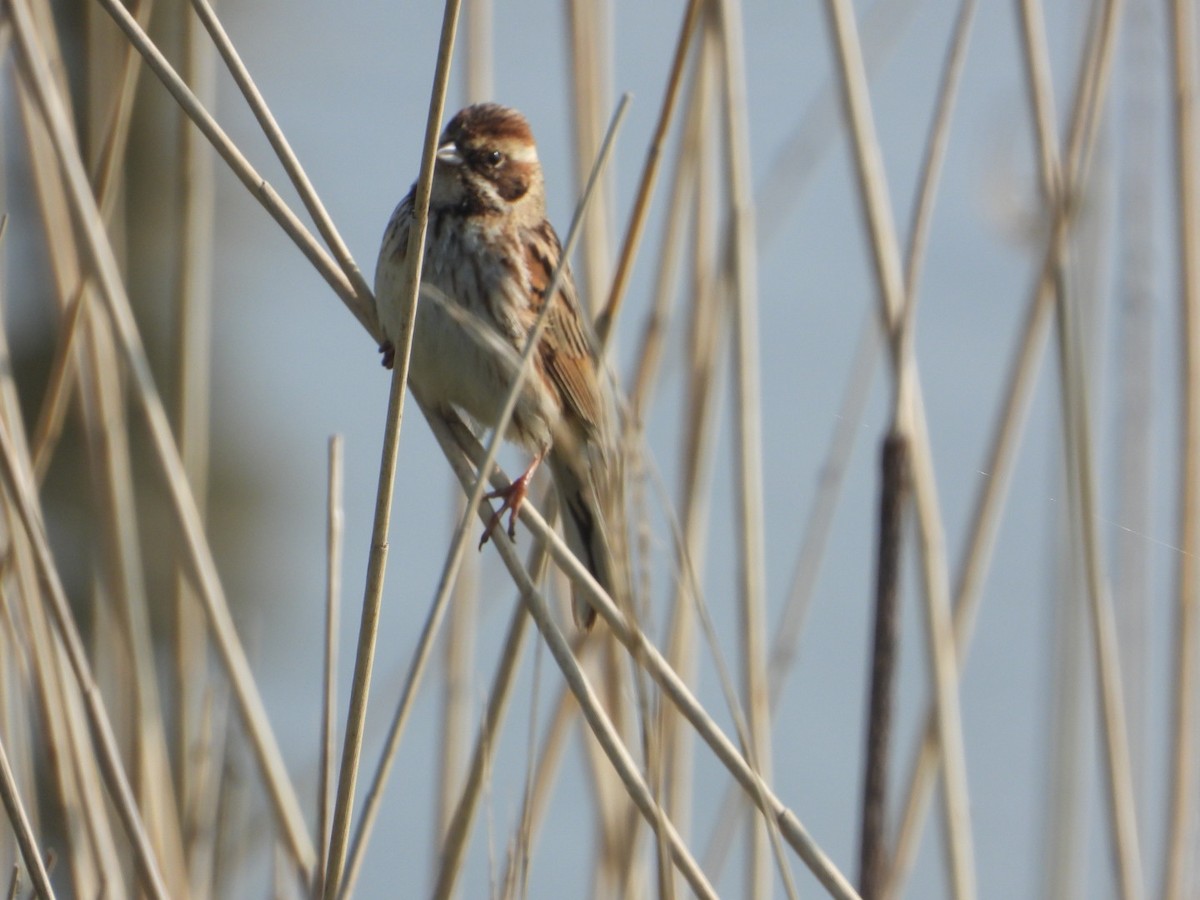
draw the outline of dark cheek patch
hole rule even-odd
[[[506,201],[513,202],[526,194],[529,188],[529,180],[523,173],[515,172],[499,172],[495,179],[498,194]]]

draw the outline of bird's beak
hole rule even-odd
[[[439,146],[436,155],[436,161],[455,166],[462,164],[463,158],[455,142],[449,141]]]

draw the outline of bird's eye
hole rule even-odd
[[[498,150],[493,150],[485,156],[485,158],[488,165],[492,167],[498,166],[504,161],[504,156],[502,152]]]

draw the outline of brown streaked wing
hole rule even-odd
[[[568,265],[560,278],[557,301],[550,310],[544,334],[538,348],[539,356],[552,383],[560,395],[565,408],[590,431],[599,430],[602,414],[591,344],[584,329],[581,311],[573,279]],[[548,222],[544,222],[528,234],[529,240],[524,241],[531,289],[541,302],[535,303],[535,312],[540,312],[549,283],[562,252],[558,237]]]

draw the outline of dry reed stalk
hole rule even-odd
[[[329,838],[333,815],[333,790],[337,752],[336,743],[337,721],[337,650],[339,629],[344,521],[343,459],[344,455],[344,441],[341,435],[334,435],[329,439],[326,532],[326,589],[321,726],[318,760],[317,815],[316,827],[318,860],[311,895],[316,900],[323,895],[328,870]]]
[[[1083,864],[1087,840],[1080,829],[1088,814],[1086,778],[1077,761],[1087,748],[1089,733],[1094,731],[1094,716],[1087,692],[1086,600],[1080,570],[1081,551],[1077,528],[1070,528],[1063,508],[1050,503],[1062,551],[1054,561],[1051,583],[1056,599],[1052,613],[1049,655],[1051,687],[1044,714],[1048,727],[1045,791],[1054,799],[1046,804],[1040,827],[1045,842],[1040,854],[1042,897],[1080,896],[1084,880]]]
[[[443,646],[443,693],[440,750],[438,765],[438,793],[436,835],[439,842],[444,836],[460,790],[464,771],[465,742],[474,721],[472,686],[474,678],[473,661],[476,648],[476,621],[479,611],[479,555],[466,554],[449,601],[449,620]],[[467,0],[464,10],[466,52],[463,56],[466,104],[482,102],[492,97],[494,74],[492,38],[493,12],[491,0]],[[454,504],[453,522],[462,518],[464,501],[451,476],[449,488]]]
[[[699,156],[704,148],[701,137],[706,98],[712,86],[707,67],[700,62],[706,56],[703,38],[692,55],[692,69],[686,80],[689,94],[673,166],[668,208],[663,227],[653,305],[645,321],[630,392],[628,442],[634,448],[644,443],[644,423],[648,421],[664,352],[678,278],[679,258],[693,226],[685,219],[697,204]],[[659,804],[687,837],[690,814],[687,802],[690,795],[690,748],[683,739],[679,721],[668,706],[660,703],[654,728],[643,724],[649,775]],[[681,588],[676,590],[667,625],[669,660],[689,681],[694,667],[690,660],[694,644],[690,603],[684,602]],[[660,896],[674,896],[673,872],[663,864],[665,844],[660,833],[656,842]],[[645,587],[637,596],[649,597],[649,562],[653,556],[649,528],[645,526],[639,556],[646,566]],[[635,450],[628,455],[631,462],[643,462],[641,454]],[[686,490],[681,494],[690,509],[692,493]],[[695,228],[705,231],[708,219],[695,222]],[[697,254],[697,265],[708,265],[703,253]],[[639,697],[646,695],[638,676]],[[703,308],[702,298],[696,295],[693,302]],[[641,476],[632,482],[641,485]]]
[[[572,0],[565,4],[569,42],[569,61],[572,95],[572,159],[574,164],[575,194],[580,196],[587,182],[591,163],[599,153],[604,137],[608,112],[612,107],[612,25],[613,7],[611,3],[588,0]],[[612,260],[612,224],[614,217],[613,178],[605,175],[597,189],[597,195],[585,214],[581,241],[582,265],[574,268],[582,293],[594,316],[600,312],[611,280]]]
[[[735,413],[735,479],[737,495],[739,642],[743,700],[747,713],[746,751],[764,781],[772,780],[771,728],[766,679],[765,568],[762,457],[762,430],[757,273],[746,82],[742,18],[739,0],[723,0],[716,15],[722,51],[722,99],[724,106],[726,179],[729,192],[730,235],[730,272]],[[770,892],[771,883],[766,824],[754,816],[749,825],[746,897],[761,898]]]
[[[703,107],[698,71],[694,68],[687,81],[689,92],[682,127],[682,136],[676,149],[676,156],[672,166],[672,183],[668,191],[669,202],[659,242],[660,251],[652,304],[645,317],[635,357],[636,362],[628,388],[630,427],[639,429],[643,427],[656,396],[666,339],[669,332],[674,296],[678,287],[680,260],[689,228],[687,217],[695,204],[695,183],[698,173],[696,162],[700,147],[697,123]]]
[[[36,749],[34,723],[40,721],[43,734],[61,737],[66,726],[61,704],[49,699],[58,693],[48,683],[59,673],[56,667],[48,664],[52,657],[38,655],[42,608],[38,600],[28,542],[22,538],[13,507],[6,499],[0,510],[0,558],[0,693],[0,736],[8,745],[14,777],[22,784],[36,784],[40,776],[34,769]],[[30,456],[6,330],[0,328],[0,413],[26,459]],[[80,804],[74,762],[69,741],[66,753],[49,755],[40,777],[52,802],[48,808],[73,809]],[[67,859],[72,872],[86,887],[96,885],[95,868],[86,840],[79,840],[78,858],[72,852]],[[40,831],[44,813],[36,790],[28,796],[26,807],[32,827]],[[68,823],[65,839],[73,847],[88,824]],[[3,245],[9,218],[0,214],[0,249]],[[0,313],[7,313],[7,298],[0,290]],[[17,869],[19,848],[12,847],[12,865]]]
[[[397,454],[419,295],[435,156],[444,110],[460,7],[460,0],[446,0],[434,79],[425,130],[419,173],[414,192],[413,215],[406,255],[412,262],[402,288],[402,300],[408,312],[403,332],[395,342],[395,361],[388,406],[371,541],[347,723],[342,752],[324,895],[325,900],[333,900],[339,895],[350,832],[354,792],[358,774],[371,673],[373,665],[388,546],[387,539],[396,474]]]
[[[484,102],[492,97],[494,81],[493,0],[467,0],[465,7],[466,37],[466,49],[464,66],[467,98],[468,103]]]
[[[910,320],[915,314],[915,303],[931,227],[933,210],[950,137],[950,125],[959,89],[976,8],[976,0],[961,0],[952,33],[949,40],[930,127],[910,223],[905,258],[905,277],[906,315]]]
[[[85,339],[77,368],[81,382],[79,391],[100,518],[100,577],[117,619],[119,640],[98,642],[94,658],[99,666],[107,656],[120,664],[120,675],[112,696],[133,695],[129,709],[131,741],[130,776],[135,786],[139,806],[173,896],[182,899],[188,896],[184,848],[179,826],[180,818],[171,772],[144,577],[125,396],[112,329],[104,316],[84,313]],[[94,69],[117,72],[110,87],[102,76],[89,78],[86,109],[90,114],[92,134],[101,136],[99,156],[89,161],[91,170],[100,173],[94,193],[114,244],[126,244],[123,208],[114,198],[122,195],[124,159],[138,71],[130,46],[101,18],[90,20],[88,33],[92,46],[87,58]],[[150,4],[145,2],[135,12],[148,17]],[[104,65],[106,56],[120,61],[110,70]],[[61,251],[61,241],[50,242],[51,254]],[[63,292],[59,301],[65,304],[71,294]]]
[[[504,879],[498,882],[501,900],[510,900],[518,894],[522,897],[528,897],[532,846],[532,821],[528,813],[532,812],[531,801],[537,775],[536,768],[539,755],[537,751],[537,727],[542,678],[541,666],[543,656],[540,644],[535,647],[530,692],[530,712],[526,740],[526,760],[521,812],[515,831],[507,845]],[[581,641],[577,639],[572,645],[571,650],[578,657]]]
[[[1144,0],[1131,0],[1127,7],[1122,66],[1123,84],[1119,128],[1126,138],[1117,175],[1119,236],[1119,318],[1116,329],[1120,347],[1115,367],[1119,384],[1116,405],[1116,480],[1113,518],[1133,535],[1146,535],[1152,531],[1154,427],[1160,416],[1154,406],[1155,314],[1161,307],[1154,252],[1162,234],[1156,167],[1145,166],[1145,160],[1158,157],[1160,109],[1155,75],[1160,73],[1161,37],[1158,4]],[[1143,540],[1123,539],[1115,547],[1114,597],[1121,640],[1122,670],[1125,681],[1135,791],[1140,799],[1138,811],[1143,825],[1149,797],[1147,786],[1149,738],[1148,719],[1151,658],[1149,636],[1151,581],[1150,545]]]
[[[615,896],[623,896],[630,868],[639,864],[632,843],[640,833],[641,817],[633,822],[629,816],[637,814],[619,777],[615,773],[600,739],[585,727],[582,731],[585,779],[597,831],[596,850],[592,858],[593,869],[587,880],[596,885],[599,894]],[[644,742],[631,737],[633,730],[628,699],[623,692],[631,692],[635,689],[624,681],[619,648],[605,640],[588,668],[581,668],[588,680],[596,685],[597,698],[618,739],[631,752],[644,749]],[[646,759],[633,757],[643,778],[648,776]],[[657,799],[656,788],[647,778],[647,789]],[[562,583],[569,584],[569,578],[562,576]]]
[[[207,519],[209,470],[212,312],[213,244],[215,225],[215,183],[213,162],[202,136],[181,113],[177,124],[180,155],[177,175],[179,203],[175,284],[177,381],[176,396],[176,434],[180,455],[202,522]],[[196,749],[219,747],[211,730],[205,731],[205,693],[212,690],[207,654],[209,638],[203,610],[182,564],[176,563],[173,634],[176,687],[177,758],[176,771],[187,873],[193,897],[210,896],[214,841],[208,838],[215,826],[220,773],[201,753],[196,765]],[[195,17],[181,7],[183,76],[202,101],[211,106],[215,97],[215,56]]]
[[[332,900],[340,895],[364,733],[370,685],[377,639],[388,548],[388,534],[395,483],[400,431],[407,373],[407,353],[403,363],[395,367],[391,381],[379,475],[364,597],[360,618],[354,671],[340,762],[333,821],[329,841],[329,853],[323,897]]]
[[[239,779],[226,777],[232,742],[231,692],[226,682],[218,681],[204,694],[197,732],[205,736],[205,743],[200,745],[192,780],[194,803],[192,809],[192,825],[196,830],[189,836],[188,851],[189,876],[194,897],[220,896],[222,892],[221,874],[235,871],[242,861],[234,852],[221,852],[220,840],[223,835],[236,833],[229,801],[230,795],[238,795]],[[242,853],[247,853],[248,843],[241,844]],[[247,793],[243,787],[241,796]]]
[[[383,794],[420,684],[439,628],[444,616],[453,588],[451,576],[452,568],[448,560],[410,661],[401,693],[370,787],[364,800],[362,812],[350,846],[342,895],[349,897],[358,878],[372,831],[382,803]],[[481,785],[477,782],[473,789],[478,790]],[[439,832],[439,841],[444,836]]]
[[[702,7],[702,0],[689,0],[681,26],[655,131],[647,150],[647,158],[644,166],[629,223],[626,229],[621,250],[606,304],[597,321],[597,331],[603,349],[609,346],[613,323],[617,320],[627,287],[637,249],[640,245],[657,176],[662,149],[672,120],[682,82],[683,70]]]
[[[301,868],[311,869],[313,857],[312,847],[282,761],[225,602],[221,587],[160,397],[155,386],[121,279],[78,154],[74,151],[69,120],[53,87],[49,67],[28,25],[28,13],[23,1],[13,7],[19,41],[29,74],[29,82],[46,117],[55,152],[62,165],[72,207],[80,222],[86,256],[94,272],[98,293],[112,322],[137,401],[148,422],[155,454],[165,472],[172,505],[183,529],[188,560],[195,574],[221,654],[230,675],[271,799]]]
[[[97,440],[88,442],[100,513],[101,581],[116,618],[113,641],[101,641],[93,657],[99,666],[107,656],[126,669],[113,695],[132,697],[128,707],[131,738],[130,777],[135,786],[138,802],[173,897],[182,899],[188,896],[179,813],[171,774],[157,678],[157,669],[137,530],[138,518],[133,483],[133,464],[112,331],[104,317],[95,314],[96,306],[92,304],[85,325],[89,339],[77,371],[81,376],[80,396],[87,429]]]
[[[0,669],[0,800],[4,803],[20,854],[31,877],[36,894],[44,900],[54,897],[36,834],[40,830],[37,791],[30,792],[28,803],[20,795],[19,784],[36,785],[36,778],[31,754],[25,751],[33,746],[28,724],[33,718],[33,710],[25,708],[24,699],[31,696],[31,664],[15,616],[6,584],[0,584],[0,659],[5,663]],[[5,422],[15,423],[14,433],[19,444],[27,447],[15,386],[11,378],[12,367],[4,329],[0,329],[0,367],[5,372],[0,379],[0,402]],[[0,576],[6,583],[14,579],[13,567],[17,565],[16,536],[5,524],[3,539],[6,563]],[[20,868],[14,857],[11,896],[16,896]],[[0,248],[6,231],[7,218],[0,215]],[[12,760],[5,748],[5,743],[14,748],[16,759]]]
[[[444,836],[464,774],[463,746],[473,720],[472,686],[474,678],[473,659],[476,646],[476,620],[479,613],[479,557],[468,553],[463,562],[448,602],[449,619],[443,645],[443,697],[438,762],[438,793],[436,834],[439,840]],[[462,515],[461,494],[456,489],[454,501],[455,519]]]
[[[979,511],[973,521],[971,543],[972,549],[967,553],[955,594],[961,603],[955,607],[954,627],[957,652],[955,661],[960,668],[964,661],[970,629],[972,610],[961,606],[963,600],[978,595],[977,585],[982,582],[983,574],[986,569],[999,508],[1002,503],[1008,478],[996,474],[1004,468],[1003,464],[998,467],[989,466],[986,470],[992,476],[988,481],[989,488],[980,495]],[[998,429],[992,453],[1001,457],[1014,451],[1019,439],[1019,420],[1027,408],[1023,398],[1036,370],[1036,360],[1032,367],[1015,361],[1013,372],[1014,380],[1001,420],[1016,423]],[[1030,338],[1020,345],[1018,360],[1037,358],[1042,338],[1035,335],[1044,335],[1048,302],[1052,295],[1052,289],[1043,288],[1030,306],[1030,316],[1028,323]],[[1059,174],[1057,161],[1053,167],[1060,184],[1047,194],[1052,197],[1071,195],[1072,178],[1069,173],[1071,166],[1066,164]],[[61,383],[66,386],[61,392],[57,389],[47,395],[59,401],[69,396],[70,379],[64,377]],[[905,269],[908,280],[914,279],[919,267],[911,265]],[[936,771],[938,749],[935,742],[933,746],[933,771]],[[63,344],[70,347],[74,339],[70,336],[72,332],[68,329]],[[1096,75],[1089,75],[1083,80],[1094,85],[1096,81]],[[651,794],[658,793],[653,779],[649,778]],[[910,298],[915,294],[910,284],[905,291],[905,295]],[[639,661],[638,666],[655,666],[654,661]],[[63,375],[69,374],[68,364],[63,365]],[[56,408],[49,403],[44,408],[49,412]],[[1095,108],[1095,101],[1088,101],[1086,105]],[[1052,257],[1059,251],[1051,250],[1047,254]],[[74,307],[79,310],[84,309],[81,303]],[[1022,380],[1019,385],[1017,379],[1019,372]],[[76,321],[81,322],[85,321],[81,315]],[[652,753],[646,752],[647,759],[652,757]],[[772,668],[777,657],[772,656]],[[672,708],[667,704],[663,704],[664,709]],[[976,579],[976,585],[971,585],[972,579]],[[48,459],[49,455],[43,455],[41,459]],[[990,488],[992,483],[996,483],[995,489]],[[1006,452],[1002,447],[1012,448]],[[703,202],[712,202],[710,197]],[[993,512],[984,512],[985,507]],[[47,447],[51,445],[47,443],[40,446]],[[531,798],[530,805],[536,805]],[[910,260],[915,255],[910,252]],[[706,415],[714,415],[710,410]],[[746,753],[753,760],[752,754]],[[775,646],[780,646],[777,640]],[[77,352],[72,348],[71,353]]]
[[[728,307],[720,291],[718,273],[713,270],[718,245],[716,204],[718,169],[717,118],[710,113],[714,101],[717,43],[707,25],[701,33],[695,56],[688,127],[678,166],[690,157],[695,173],[695,188],[688,207],[693,219],[687,233],[693,247],[688,285],[691,302],[688,309],[685,357],[688,363],[680,421],[681,431],[678,455],[682,463],[677,490],[682,546],[687,554],[672,561],[676,570],[683,572],[688,559],[703,559],[708,545],[708,523],[723,392],[717,390],[724,358],[717,348],[727,322]],[[693,741],[675,707],[664,703],[660,705],[662,745],[667,773],[667,810],[674,820],[688,823],[691,819]],[[695,684],[697,665],[697,634],[695,611],[686,579],[678,578],[670,600],[666,634],[668,662],[688,684]]]
[[[0,800],[5,808],[24,861],[37,895],[44,900],[54,900],[55,896],[31,823],[23,802],[4,746],[4,742],[0,740]]]
[[[955,591],[954,627],[957,664],[961,672],[965,664],[987,567],[1034,386],[1050,320],[1052,284],[1042,281],[1030,302],[1022,331],[1010,369],[1002,403],[998,411],[984,471],[989,472],[975,504]],[[928,707],[908,780],[907,798],[896,834],[888,896],[896,896],[914,862],[921,825],[931,797],[941,752],[936,733],[935,711]]]
[[[1195,12],[1191,3],[1175,0],[1170,5],[1172,32],[1174,158],[1177,187],[1176,212],[1179,237],[1181,426],[1176,585],[1171,767],[1162,895],[1173,900],[1185,897],[1196,876],[1196,733],[1200,643],[1200,564],[1200,426],[1200,220],[1200,186],[1197,175]]]
[[[1091,613],[1092,635],[1103,723],[1110,823],[1112,828],[1113,853],[1120,895],[1127,900],[1134,900],[1144,894],[1127,741],[1115,623],[1099,556],[1090,433],[1086,408],[1088,403],[1076,316],[1070,298],[1060,292],[1057,308],[1058,316],[1063,413],[1066,436],[1067,466],[1071,498],[1075,505],[1073,526],[1080,530],[1084,562],[1084,576]]]
[[[96,145],[88,147],[91,178],[103,219],[111,224],[116,214],[124,220],[124,196],[117,187],[123,182],[134,100],[140,72],[132,47],[104,29],[99,19],[88,18],[87,26],[88,97],[82,108],[87,118],[86,133]],[[143,29],[148,27],[153,4],[150,0],[136,0],[131,6],[131,15]]]
[[[74,363],[77,341],[81,332],[84,290],[84,285],[77,281],[78,286],[67,302],[61,326],[58,330],[54,354],[50,368],[50,374],[34,430],[31,444],[35,479],[41,487],[61,435],[69,405],[74,395]],[[23,113],[27,104],[22,103]]]
[[[438,632],[458,582],[449,576],[453,570],[449,561],[445,565],[434,599],[422,625],[416,646],[410,658],[402,689],[370,785],[364,798],[362,811],[349,848],[345,872],[346,888],[353,887],[365,858],[365,852],[381,806],[385,788],[395,760]],[[443,836],[439,828],[439,839]]]

